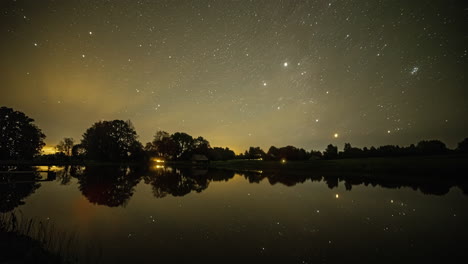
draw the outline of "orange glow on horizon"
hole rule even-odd
[[[54,154],[58,152],[54,146],[47,146],[47,145],[43,147],[41,151],[41,154],[47,155],[50,154]]]

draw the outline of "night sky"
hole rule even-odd
[[[408,145],[423,139],[441,139],[451,148],[468,135],[468,90],[465,74],[468,68],[468,10],[466,1],[362,1],[54,1],[23,1],[1,0],[0,5],[0,105],[14,108],[32,117],[47,136],[47,145],[55,145],[62,137],[72,137],[79,140],[86,129],[98,120],[131,119],[143,144],[151,140],[157,129],[173,133],[178,131],[205,137],[214,146],[227,146],[239,152],[250,146],[263,147],[293,145],[307,149],[323,150],[329,142],[342,148],[346,141],[357,147],[390,144]]]

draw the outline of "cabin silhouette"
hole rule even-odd
[[[209,159],[204,155],[200,154],[194,154],[191,159],[192,163],[195,164],[207,164],[209,163]]]

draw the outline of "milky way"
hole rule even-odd
[[[80,139],[83,132],[96,120],[131,119],[143,143],[150,141],[156,130],[179,131],[207,138],[213,146],[228,146],[239,152],[250,146],[263,147],[293,145],[310,149],[323,150],[327,144],[332,143],[341,147],[346,141],[358,147],[388,144],[406,145],[424,139],[440,139],[453,146],[468,135],[467,106],[468,91],[465,76],[468,58],[467,6],[462,1],[139,1],[10,1],[1,2],[0,31],[0,104],[22,111],[32,117],[47,136],[47,144],[54,145],[64,136]]]

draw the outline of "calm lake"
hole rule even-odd
[[[437,183],[427,186],[406,186],[395,184],[365,184],[341,181],[337,178],[324,178],[311,172],[302,176],[266,175],[260,172],[238,173],[227,171],[189,168],[181,169],[160,166],[147,169],[108,166],[104,167],[36,167],[38,171],[54,170],[53,178],[46,173],[35,173],[36,182],[18,177],[16,183],[10,180],[15,175],[4,176],[0,186],[0,209],[2,213],[17,212],[25,217],[53,223],[57,230],[77,234],[77,240],[93,251],[100,251],[98,263],[210,262],[255,263],[263,262],[300,263],[334,263],[346,261],[376,263],[415,262],[440,262],[468,256],[468,196],[457,186],[444,186],[439,189]]]

